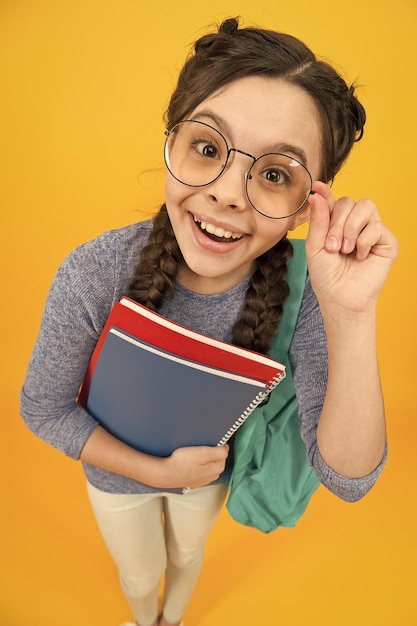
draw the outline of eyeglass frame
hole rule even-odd
[[[235,148],[229,146],[227,140],[221,132],[209,124],[198,120],[186,119],[178,122],[169,130],[164,131],[165,138],[164,149],[164,159],[166,167],[175,180],[184,185],[193,188],[207,187],[219,179],[223,175],[227,168],[231,151],[251,158],[253,162],[248,170],[245,174],[245,188],[246,196],[252,208],[265,218],[277,220],[289,218],[298,213],[306,204],[310,195],[316,194],[312,188],[313,180],[312,176],[308,168],[296,158],[283,153],[275,152],[268,152],[257,157],[245,151]],[[294,211],[288,215],[275,217],[261,212],[253,203],[248,192],[248,180],[252,179],[251,171],[257,161],[264,157],[270,155],[276,155],[285,157],[294,161],[299,165],[307,172],[310,182],[310,189],[301,205]],[[168,164],[167,154],[168,150],[168,141],[169,137],[177,126],[188,122],[196,123],[205,126],[219,134],[224,141],[227,149],[227,153],[225,162],[222,166],[221,172],[213,179],[207,183],[199,185],[186,183],[178,178],[171,170]]]

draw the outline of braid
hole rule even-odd
[[[233,328],[233,344],[261,353],[267,353],[270,348],[283,312],[283,305],[289,294],[289,288],[286,281],[287,263],[294,253],[291,241],[284,237],[278,244],[258,258],[256,267],[246,294],[242,315]],[[133,278],[129,286],[127,296],[149,308],[156,311],[161,307],[164,298],[173,294],[178,267],[183,258],[173,232],[165,205],[163,205],[154,219],[154,224],[147,243],[143,249]]]
[[[153,229],[150,234],[147,245],[143,249],[134,276],[130,284],[127,295],[134,300],[155,311],[159,310],[165,296],[172,296],[179,263],[183,258],[173,231],[166,208],[165,203],[154,219]]]
[[[293,254],[293,248],[290,240],[285,237],[271,249],[257,259],[257,266],[247,291],[244,308],[240,319],[235,325],[233,332],[233,343],[260,353],[267,353],[271,346],[273,337],[276,332],[283,313],[283,305],[289,294],[289,287],[286,281],[287,269],[287,263]]]

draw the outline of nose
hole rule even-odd
[[[228,161],[225,169],[219,178],[207,186],[207,194],[211,202],[222,208],[231,208],[235,210],[245,210],[249,204],[249,202],[246,191],[246,176],[251,164],[248,161],[247,157],[254,158],[249,155],[232,149],[230,152]]]

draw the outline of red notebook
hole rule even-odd
[[[252,377],[264,382],[269,386],[273,386],[277,378],[281,379],[285,374],[285,366],[267,356],[218,340],[209,337],[180,325],[145,307],[127,297],[123,297],[120,301],[115,303],[103,329],[87,369],[79,399],[79,404],[84,405],[92,375],[106,337],[111,327],[116,327],[145,342],[182,357],[207,365],[245,376]]]

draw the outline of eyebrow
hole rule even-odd
[[[283,142],[277,142],[279,143],[272,144],[268,152],[275,152],[285,154],[291,154],[307,168],[307,159],[305,151],[301,147],[291,144]],[[207,118],[213,122],[220,130],[226,133],[230,136],[233,134],[230,126],[227,121],[220,116],[208,109],[203,109],[188,119],[197,121],[202,121],[201,118]]]

